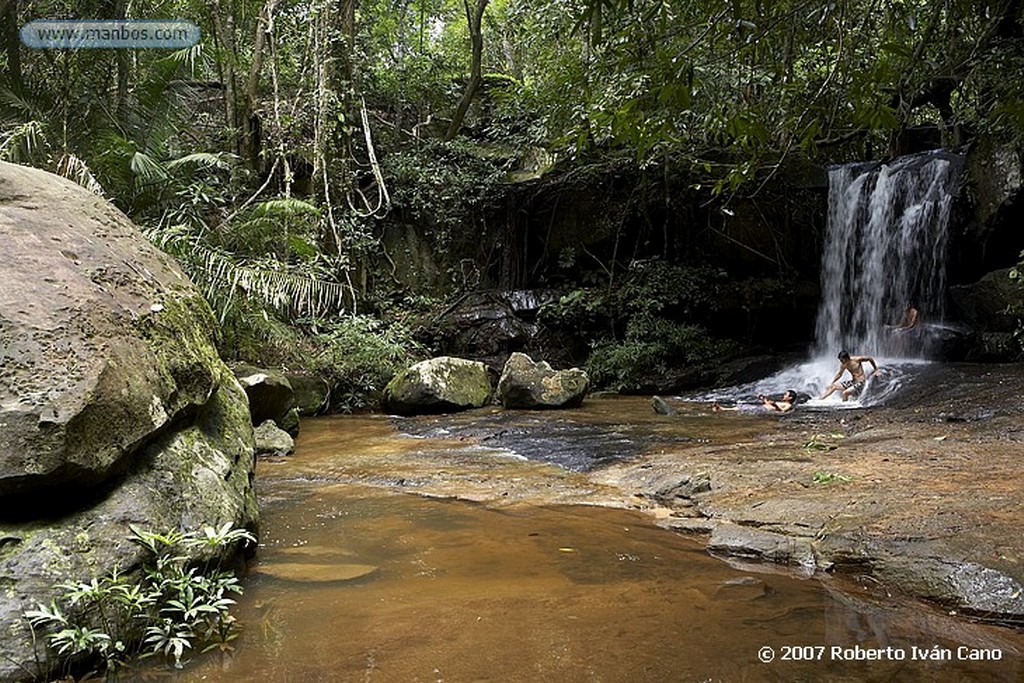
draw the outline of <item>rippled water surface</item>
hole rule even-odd
[[[523,460],[503,450],[403,435],[387,419],[355,416],[305,422],[296,455],[285,461],[259,463],[258,476],[263,530],[258,559],[251,565],[237,615],[246,628],[230,655],[207,654],[175,677],[181,681],[525,682],[810,681],[1021,680],[1021,638],[1011,631],[969,624],[918,606],[867,602],[827,581],[735,568],[707,555],[698,542],[655,527],[650,518],[633,511],[592,506],[534,505],[520,499],[497,505],[415,495],[402,491],[427,478],[442,475],[464,481],[520,479],[534,486],[577,486],[570,480],[558,480],[552,465]],[[835,661],[830,647],[892,648],[904,654],[905,661]],[[956,662],[957,646],[999,651],[1001,662]],[[912,661],[912,648],[949,648],[953,662]],[[825,651],[800,651],[819,661],[781,661],[787,645],[825,646]],[[776,658],[768,664],[758,659],[761,647],[772,647]]]

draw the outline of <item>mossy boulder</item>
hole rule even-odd
[[[323,413],[328,409],[331,389],[331,385],[324,379],[318,376],[310,374],[285,374],[293,390],[293,405],[300,416],[313,416]]]
[[[56,598],[61,582],[81,581],[138,565],[143,551],[128,541],[129,523],[159,532],[229,523],[256,530],[257,510],[253,487],[253,436],[245,393],[215,351],[216,320],[206,303],[172,259],[151,246],[125,216],[101,199],[67,180],[36,170],[0,162],[0,234],[6,249],[0,266],[0,472],[0,612],[0,681],[25,679],[27,670],[45,676],[52,662],[22,617],[24,611]]]
[[[513,353],[504,366],[498,385],[499,400],[507,408],[537,409],[578,407],[583,401],[589,388],[589,379],[586,372],[577,368],[556,371],[546,362],[534,362],[527,354]]]
[[[988,273],[972,284],[950,287],[950,296],[955,312],[975,330],[983,332],[1012,332],[1016,329],[1017,321],[1011,311],[1024,307],[1024,290],[1019,283],[1010,278],[1010,268],[1005,268]]]
[[[491,395],[490,379],[483,363],[459,358],[443,356],[420,362],[397,374],[386,386],[384,394],[384,405],[387,410],[402,415],[453,412],[486,405]]]

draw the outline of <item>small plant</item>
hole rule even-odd
[[[811,451],[829,451],[834,450],[839,446],[832,442],[846,437],[843,434],[835,432],[827,435],[823,434],[817,434],[813,436],[803,444],[803,449]]]
[[[186,650],[205,651],[218,647],[224,647],[239,634],[239,626],[229,611],[235,600],[229,596],[243,593],[235,575],[219,567],[196,566],[190,558],[207,554],[221,555],[224,550],[240,542],[256,542],[252,534],[227,523],[219,527],[208,526],[198,531],[155,533],[130,526],[131,540],[146,549],[149,554],[138,573],[126,574],[115,568],[110,575],[88,581],[58,584],[63,592],[59,598],[24,613],[32,628],[46,630],[45,642],[62,659],[70,665],[100,662],[107,672],[114,672],[125,664],[131,645],[142,643],[143,657],[161,656],[171,660],[180,669]]]
[[[850,481],[850,477],[838,473],[823,471],[816,471],[813,476],[813,482],[816,484],[828,484],[840,482],[846,482]]]

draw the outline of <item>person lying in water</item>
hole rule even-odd
[[[801,402],[799,394],[793,390],[787,390],[778,400],[772,399],[762,394],[758,395],[758,399],[762,401],[761,405],[757,407],[768,411],[785,413],[791,411],[797,403]],[[712,406],[713,411],[738,411],[744,409],[740,406],[724,407],[717,403]]]
[[[820,396],[819,400],[823,400],[836,391],[841,391],[841,397],[844,402],[850,398],[859,396],[866,386],[867,376],[863,368],[863,363],[869,363],[873,369],[872,376],[879,374],[879,369],[874,359],[867,356],[852,356],[844,350],[837,355],[841,365],[826,391]],[[839,381],[845,372],[850,372],[851,379],[844,381]]]

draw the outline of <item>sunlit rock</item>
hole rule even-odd
[[[288,433],[278,427],[274,421],[266,420],[254,430],[255,452],[256,456],[281,456],[290,455],[294,450],[294,441]]]
[[[489,401],[491,394],[490,378],[483,363],[459,358],[443,356],[420,362],[397,374],[385,388],[384,404],[387,410],[402,415],[453,412],[471,408],[481,407]]]
[[[499,399],[506,408],[523,408],[528,409],[577,407],[582,403],[589,387],[589,378],[583,370],[576,368],[555,371],[547,362],[535,362],[527,355],[520,353],[513,353],[505,364],[498,386]]]

